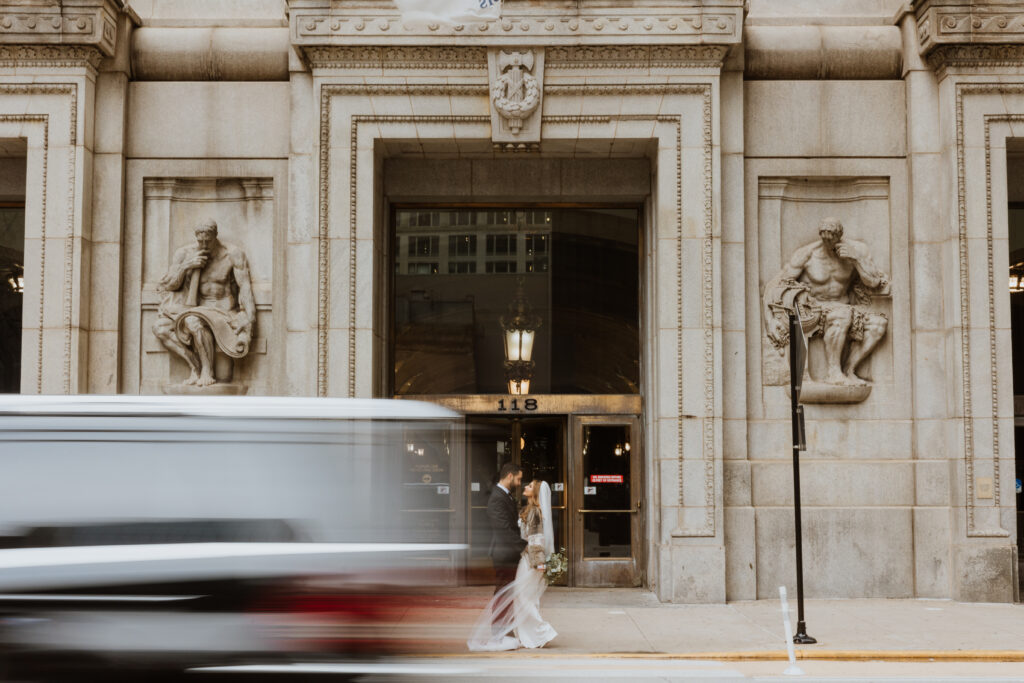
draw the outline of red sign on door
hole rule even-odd
[[[592,484],[605,483],[624,483],[624,475],[601,475],[595,474],[590,476],[590,481]]]

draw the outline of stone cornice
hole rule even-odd
[[[1019,68],[1024,67],[1024,44],[991,44],[977,45],[970,44],[966,45],[940,45],[930,52],[927,57],[928,64],[941,77],[948,68],[965,68],[976,69],[980,68],[997,69]]]
[[[474,46],[463,47],[421,46],[337,46],[314,46],[305,48],[304,53],[309,64],[316,69],[385,69],[406,70],[410,69],[477,70],[486,73],[487,65],[486,48]]]
[[[546,6],[542,3],[518,3],[505,6],[501,19],[452,25],[404,23],[391,2],[340,2],[336,0],[292,0],[289,4],[291,41],[298,47],[363,44],[372,45],[450,44],[456,38],[463,45],[503,45],[612,44],[616,45],[657,42],[672,44],[709,44],[728,45],[740,43],[743,18],[743,0],[720,0],[714,3],[695,0],[671,5],[640,3],[626,7],[585,6],[567,11],[563,4]]]
[[[1017,0],[915,0],[913,7],[917,19],[918,33],[922,53],[927,55],[943,45],[1000,45],[1024,43],[1024,5]]]
[[[62,69],[87,67],[96,70],[105,55],[97,47],[76,45],[8,45],[0,44],[0,68],[32,67],[61,68]]]
[[[570,69],[703,68],[720,68],[728,50],[725,45],[601,45],[597,46],[557,46],[546,49],[546,68],[550,70]]]
[[[485,48],[478,46],[341,46],[337,47],[315,46],[305,48],[304,53],[311,67],[315,69],[377,69],[403,71],[412,69],[457,71],[463,73],[478,71],[482,74],[487,71],[487,53]],[[553,46],[545,49],[547,68],[553,70],[596,69],[720,68],[728,48],[724,45],[593,45],[589,46]]]
[[[124,9],[123,0],[36,0],[0,0],[0,45],[51,46],[79,46],[96,48],[105,56],[113,56],[117,32],[117,18]]]

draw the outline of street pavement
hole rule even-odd
[[[680,681],[728,679],[775,680],[795,678],[783,673],[788,666],[781,606],[777,599],[710,605],[661,604],[651,592],[639,589],[587,589],[549,588],[540,609],[560,635],[543,649],[484,655],[466,652],[465,639],[491,593],[488,587],[469,587],[438,595],[435,605],[425,604],[406,616],[429,630],[434,646],[385,664],[413,668],[389,672],[381,670],[364,680],[383,680],[531,681],[589,679],[605,681]],[[947,600],[858,599],[854,600],[807,600],[805,614],[808,632],[819,644],[796,647],[797,666],[804,672],[800,680],[871,681],[892,679],[932,681],[989,680],[1024,681],[1024,604],[959,603]],[[790,600],[791,620],[795,624],[796,600]]]
[[[710,605],[661,604],[651,592],[640,589],[576,589],[553,587],[548,589],[541,601],[541,612],[560,635],[543,649],[528,653],[544,655],[621,655],[684,656],[692,659],[715,653],[715,659],[784,657],[786,643],[779,600],[744,601]],[[850,659],[886,658],[1020,660],[1024,667],[1024,604],[962,603],[946,600],[904,599],[855,599],[851,600],[806,600],[805,617],[808,633],[819,641],[816,645],[797,646],[797,656]],[[435,641],[433,646],[417,654],[468,656],[464,641],[491,594],[489,586],[449,589],[420,604],[405,616],[406,627],[415,623]],[[791,623],[796,624],[796,600],[790,600]],[[519,656],[525,651],[497,656]]]
[[[259,680],[294,680],[281,674],[307,674],[310,680],[332,680],[331,675],[359,674],[353,680],[368,683],[438,683],[442,681],[491,683],[577,681],[591,680],[606,683],[625,683],[631,681],[642,683],[712,681],[826,681],[830,682],[903,681],[952,682],[975,681],[1024,681],[1024,673],[1019,663],[826,662],[818,661],[800,661],[800,675],[787,675],[788,663],[780,661],[721,662],[709,660],[620,658],[541,656],[525,654],[515,658],[473,657],[454,662],[436,658],[407,659],[359,663],[318,663],[286,665],[273,667],[236,667],[231,676],[223,676],[217,680],[230,680],[240,674],[258,672],[282,677]],[[203,680],[202,676],[189,676],[188,680]]]

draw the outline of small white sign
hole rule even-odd
[[[564,491],[564,485],[562,482],[558,482],[553,484],[553,491],[559,492],[560,491]]]
[[[504,454],[505,450],[505,442],[503,441],[497,441],[496,444],[496,449],[497,453],[502,454]]]
[[[482,489],[479,482],[472,482],[471,485],[471,491],[474,492],[478,492]]]
[[[437,485],[437,491],[438,495],[449,495],[449,485]]]
[[[584,489],[584,495],[596,495],[596,491],[597,487],[595,486],[585,486]]]

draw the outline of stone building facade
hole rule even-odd
[[[190,368],[155,336],[169,264],[208,218],[244,254],[254,303],[253,334],[224,384],[252,395],[418,397],[462,409],[477,427],[510,425],[498,454],[526,458],[528,433],[543,418],[562,502],[562,527],[577,585],[647,585],[666,602],[708,602],[771,597],[794,577],[788,358],[778,315],[799,302],[809,345],[805,401],[807,450],[801,455],[807,594],[824,597],[928,597],[983,601],[1018,599],[1019,496],[1016,492],[1014,350],[1024,342],[1005,275],[1024,239],[1024,9],[1015,0],[703,0],[505,1],[500,20],[407,24],[387,0],[0,0],[0,206],[23,214],[23,241],[0,234],[21,309],[17,387],[23,393],[159,393],[186,386]],[[419,327],[404,342],[402,316],[434,291],[403,275],[510,273],[501,290],[525,321],[545,232],[551,216],[606,247],[628,221],[636,269],[631,342],[602,331],[590,355],[585,321],[602,319],[595,309],[575,317],[573,336],[545,318],[551,352],[563,341],[599,379],[562,390],[538,357],[533,393],[487,389],[481,371],[449,390],[437,383],[464,369],[457,349],[479,345],[483,309],[445,308],[445,321],[468,315],[465,332]],[[444,480],[453,539],[471,525],[478,480],[470,436],[428,484]],[[587,469],[586,445],[612,427],[632,464],[617,475]],[[621,508],[588,510],[593,489],[629,483]],[[844,235],[829,243],[818,230],[834,216]]]

